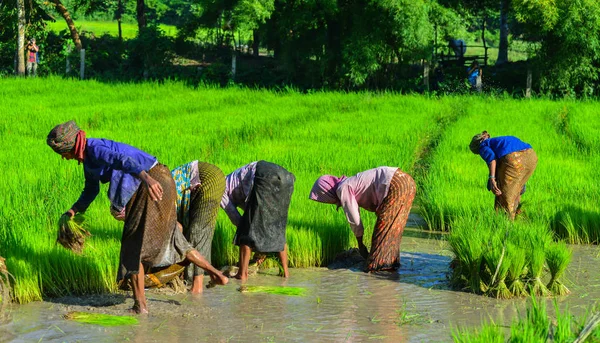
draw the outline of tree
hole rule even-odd
[[[17,0],[18,22],[18,27],[17,50],[17,74],[23,76],[25,73],[24,42],[25,40],[25,26],[26,22],[25,13],[25,7],[24,0]]]
[[[66,22],[72,37],[73,42],[75,45],[77,50],[80,51],[82,48],[82,44],[78,32],[76,28],[73,20],[70,14],[66,8],[60,0],[52,0],[55,7],[59,14],[63,17]]]
[[[509,48],[508,39],[509,31],[508,18],[510,7],[510,0],[500,0],[500,32],[499,43],[498,56],[496,61],[496,65],[500,65],[508,62],[508,46]]]

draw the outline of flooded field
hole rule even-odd
[[[451,342],[451,328],[458,326],[474,327],[489,319],[508,326],[519,310],[524,313],[526,299],[510,300],[499,300],[452,290],[448,286],[446,276],[450,259],[445,243],[439,236],[428,236],[417,230],[406,230],[402,241],[401,268],[397,274],[366,274],[357,269],[330,269],[326,268],[292,269],[288,280],[275,276],[276,271],[261,273],[249,279],[248,285],[296,286],[306,288],[306,295],[302,297],[239,292],[240,282],[233,279],[227,286],[208,289],[200,296],[166,294],[162,292],[148,291],[150,315],[140,317],[140,323],[134,326],[108,327],[84,324],[65,320],[63,316],[71,311],[81,311],[124,315],[134,302],[129,294],[61,298],[9,308],[7,321],[0,325],[0,342],[73,342],[78,341],[111,342],[129,341],[138,342],[175,342],[179,341],[218,342],[293,342],[322,341],[333,342],[382,341],[405,342]],[[573,293],[559,299],[562,308],[567,305],[573,314],[578,315],[600,299],[600,274],[596,271],[600,259],[596,246],[574,246],[573,261],[568,270],[568,286]]]

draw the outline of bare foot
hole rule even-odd
[[[195,295],[200,294],[204,293],[203,292],[203,290],[202,286],[198,287],[195,285],[194,284],[190,292]]]
[[[220,272],[218,273],[210,274],[211,282],[217,285],[224,285],[228,283],[229,279],[221,273]]]
[[[138,301],[135,301],[133,307],[127,311],[130,313],[135,314],[149,314],[146,304],[141,305]]]
[[[246,275],[242,275],[242,274],[238,272],[237,274],[232,277],[239,280],[246,282],[244,281],[247,281],[248,277],[247,273]]]

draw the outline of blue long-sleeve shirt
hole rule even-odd
[[[149,171],[157,161],[155,157],[129,145],[105,139],[95,139],[91,138],[87,140],[85,156],[83,163],[84,167],[85,185],[83,192],[73,207],[78,212],[85,212],[100,190],[100,183],[110,182],[108,194],[112,207],[120,211],[125,207],[142,182],[137,176],[143,171]]]
[[[527,143],[523,142],[516,137],[512,136],[501,136],[484,140],[481,144],[479,149],[479,153],[482,158],[489,164],[494,160],[499,159],[511,153],[528,149],[533,147]]]

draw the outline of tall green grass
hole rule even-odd
[[[486,189],[488,168],[484,161],[477,155],[472,154],[468,148],[471,137],[486,129],[493,137],[508,135],[516,136],[532,145],[538,156],[538,165],[527,185],[527,191],[522,198],[524,212],[522,216],[532,222],[552,228],[561,237],[575,243],[598,243],[600,235],[600,215],[596,206],[600,198],[600,185],[589,181],[599,174],[600,159],[595,157],[600,146],[594,130],[600,126],[596,111],[597,103],[565,102],[555,102],[547,100],[524,100],[496,99],[488,97],[459,98],[465,112],[442,133],[438,144],[430,156],[428,174],[421,181],[422,189],[419,204],[430,228],[437,230],[448,230],[456,218],[474,216],[480,213],[493,211],[494,195]]]
[[[14,277],[14,299],[19,302],[38,300],[45,296],[114,292],[122,226],[109,215],[105,186],[86,214],[90,237],[81,257],[55,244],[56,225],[61,214],[73,204],[83,187],[83,169],[72,161],[63,161],[45,143],[46,134],[57,123],[75,119],[90,137],[100,137],[128,143],[157,156],[162,163],[174,167],[196,159],[213,163],[228,173],[249,162],[261,159],[280,164],[297,176],[290,209],[287,235],[290,265],[294,267],[320,266],[328,263],[340,252],[356,245],[342,210],[307,199],[312,183],[322,174],[349,175],[382,165],[397,166],[414,175],[418,183],[417,197],[420,208],[432,227],[462,226],[466,243],[473,238],[490,246],[488,234],[471,230],[480,213],[492,213],[493,197],[484,191],[485,165],[465,147],[471,136],[495,118],[506,133],[514,134],[533,144],[540,157],[540,165],[525,196],[527,216],[531,219],[533,230],[547,229],[552,218],[575,201],[575,191],[583,189],[583,202],[592,204],[597,195],[585,193],[587,188],[571,188],[568,184],[585,184],[581,180],[589,168],[567,137],[559,132],[552,121],[566,103],[463,97],[431,98],[417,95],[324,93],[302,94],[291,91],[278,92],[232,88],[224,90],[206,86],[193,90],[180,83],[104,84],[93,81],[81,82],[56,78],[38,79],[0,79],[0,134],[7,146],[0,155],[6,182],[0,183],[0,192],[10,196],[0,197],[0,251]],[[527,271],[530,261],[522,259],[523,242],[516,239],[505,246],[503,235],[494,240],[499,247],[470,252],[460,262],[467,282],[462,287],[480,293],[516,294],[528,291]],[[237,260],[238,250],[232,244],[235,228],[221,211],[213,241],[213,262],[218,265],[232,264]],[[362,212],[368,245],[375,220],[375,214]],[[489,273],[476,276],[477,266],[482,260]],[[560,178],[562,170],[554,165],[578,166]],[[520,125],[508,125],[520,118],[512,112],[525,113]],[[555,145],[555,137],[563,137],[567,142],[564,147]],[[532,138],[523,132],[533,132],[548,139]],[[498,263],[503,250],[508,266]],[[576,213],[571,210],[572,222],[579,223]],[[488,230],[498,224],[492,220]]]
[[[108,292],[116,290],[115,279],[122,226],[109,215],[105,186],[86,214],[90,236],[80,257],[55,244],[56,224],[61,215],[77,198],[83,187],[83,169],[72,161],[64,161],[45,144],[45,137],[53,125],[74,118],[90,137],[101,137],[128,143],[157,156],[161,162],[173,167],[197,159],[217,164],[226,174],[253,160],[263,159],[280,164],[295,174],[297,179],[290,209],[288,230],[289,258],[291,267],[320,266],[333,259],[336,254],[356,244],[343,213],[330,206],[307,200],[313,182],[323,173],[350,175],[363,170],[383,165],[398,166],[409,172],[415,163],[423,138],[436,128],[436,118],[447,112],[447,101],[431,101],[424,105],[422,96],[327,93],[304,95],[293,92],[272,92],[247,89],[216,89],[209,87],[194,90],[177,83],[132,85],[126,84],[107,85],[91,81],[79,82],[51,78],[32,80],[0,80],[0,133],[11,146],[0,155],[9,181],[0,184],[0,191],[12,195],[0,198],[0,253],[7,258],[7,265],[15,276],[14,299],[19,302],[38,300],[45,296]],[[218,265],[231,264],[237,260],[238,252],[232,242],[235,229],[224,213],[220,213],[213,242],[213,262]],[[375,214],[363,213],[368,236],[375,221]]]

